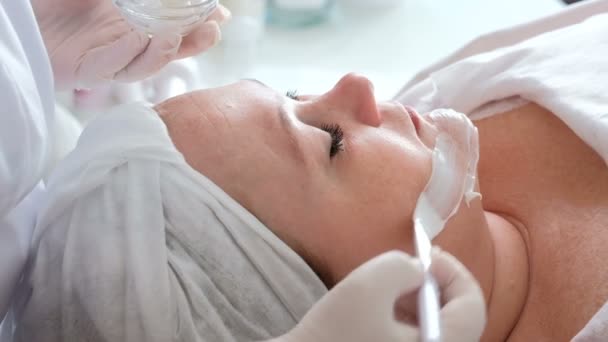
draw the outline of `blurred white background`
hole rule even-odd
[[[326,91],[345,73],[353,71],[363,74],[374,81],[378,98],[389,98],[416,72],[458,48],[470,40],[482,34],[521,23],[558,11],[565,4],[556,0],[339,0],[326,21],[308,27],[290,28],[267,25],[256,41],[255,45],[247,46],[235,41],[253,38],[255,30],[243,30],[238,18],[242,13],[238,2],[249,2],[257,0],[229,0],[224,4],[232,8],[236,20],[228,24],[223,42],[211,52],[199,58],[202,68],[201,73],[205,85],[210,86],[222,85],[243,77],[254,77],[281,91],[296,89],[301,93],[317,93]],[[383,2],[391,4],[375,7]]]

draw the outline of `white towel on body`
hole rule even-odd
[[[608,0],[598,0],[585,4],[535,22],[485,36],[474,41],[448,58],[423,71],[405,86],[396,97],[398,101],[415,107],[422,112],[445,107],[472,114],[473,120],[493,113],[483,106],[502,100],[510,100],[494,113],[504,112],[507,106],[511,107],[521,105],[521,101],[511,101],[517,99],[534,102],[553,112],[608,163],[608,57],[608,14],[597,14],[608,12]],[[573,23],[577,24],[560,28],[560,26]],[[542,33],[543,29],[552,31]]]

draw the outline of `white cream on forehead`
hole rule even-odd
[[[424,191],[420,194],[414,213],[414,221],[420,220],[430,239],[435,238],[444,228],[446,222],[456,213],[463,198],[468,206],[473,199],[481,197],[479,193],[475,191],[476,177],[476,172],[479,156],[478,131],[471,121],[463,114],[450,110],[440,109],[429,114],[429,118],[440,131],[438,135],[433,153],[432,172]]]

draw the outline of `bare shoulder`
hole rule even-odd
[[[515,217],[528,228],[530,242],[528,246],[531,261],[529,295],[518,325],[511,335],[511,340],[564,340],[570,338],[579,331],[597,310],[608,300],[608,287],[603,285],[608,283],[608,251],[605,247],[608,243],[608,169],[601,157],[580,139],[573,131],[551,112],[535,104],[531,104],[476,122],[480,133],[480,158],[479,173],[480,187],[484,197],[484,209]]]
[[[480,165],[479,172],[480,182],[483,192],[498,193],[509,196],[528,197],[525,193],[537,190],[533,197],[538,202],[540,193],[552,198],[561,195],[571,196],[578,194],[597,198],[608,195],[608,169],[601,157],[585,143],[565,124],[551,112],[535,104],[529,104],[514,110],[475,122],[480,132]],[[492,205],[491,201],[484,204]]]

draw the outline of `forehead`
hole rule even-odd
[[[219,115],[225,120],[232,122],[254,119],[258,121],[262,120],[270,115],[276,115],[275,111],[284,101],[283,97],[277,92],[256,80],[240,80],[242,81],[222,87],[200,91],[194,95],[195,101],[203,108],[209,108],[208,114],[215,116]]]
[[[226,134],[236,130],[252,128],[252,125],[266,127],[273,124],[273,117],[276,117],[276,112],[284,100],[277,92],[256,81],[244,80],[227,86],[196,91],[170,99],[160,104],[155,107],[169,128],[175,140],[184,140],[179,142],[193,144],[211,140],[222,141]]]
[[[175,98],[158,105],[157,109],[165,122],[174,143],[194,168],[208,176],[217,175],[209,178],[217,178],[228,171],[229,165],[244,162],[255,156],[258,158],[266,156],[261,153],[275,148],[279,124],[277,112],[284,100],[278,93],[254,81],[242,81],[225,87],[198,91]],[[212,166],[218,164],[218,171]]]
[[[210,128],[214,130],[222,130],[226,128],[236,128],[235,126],[249,122],[265,123],[271,121],[269,117],[274,113],[284,100],[279,93],[255,80],[243,80],[236,83],[221,87],[200,90],[182,95],[168,100],[156,106],[159,113],[165,121],[173,121],[174,125],[181,121],[181,126],[190,126],[190,129],[206,130]],[[208,134],[213,132],[205,132]]]
[[[245,79],[224,87],[214,89],[214,94],[221,92],[227,97],[237,100],[240,102],[260,102],[258,103],[270,102],[275,103],[282,98],[278,92],[259,81],[254,79]]]
[[[216,114],[224,116],[227,123],[238,124],[261,126],[267,128],[276,124],[279,109],[284,103],[284,99],[279,93],[256,80],[243,80],[228,86],[221,90],[223,93],[220,98],[213,99],[218,107]]]

